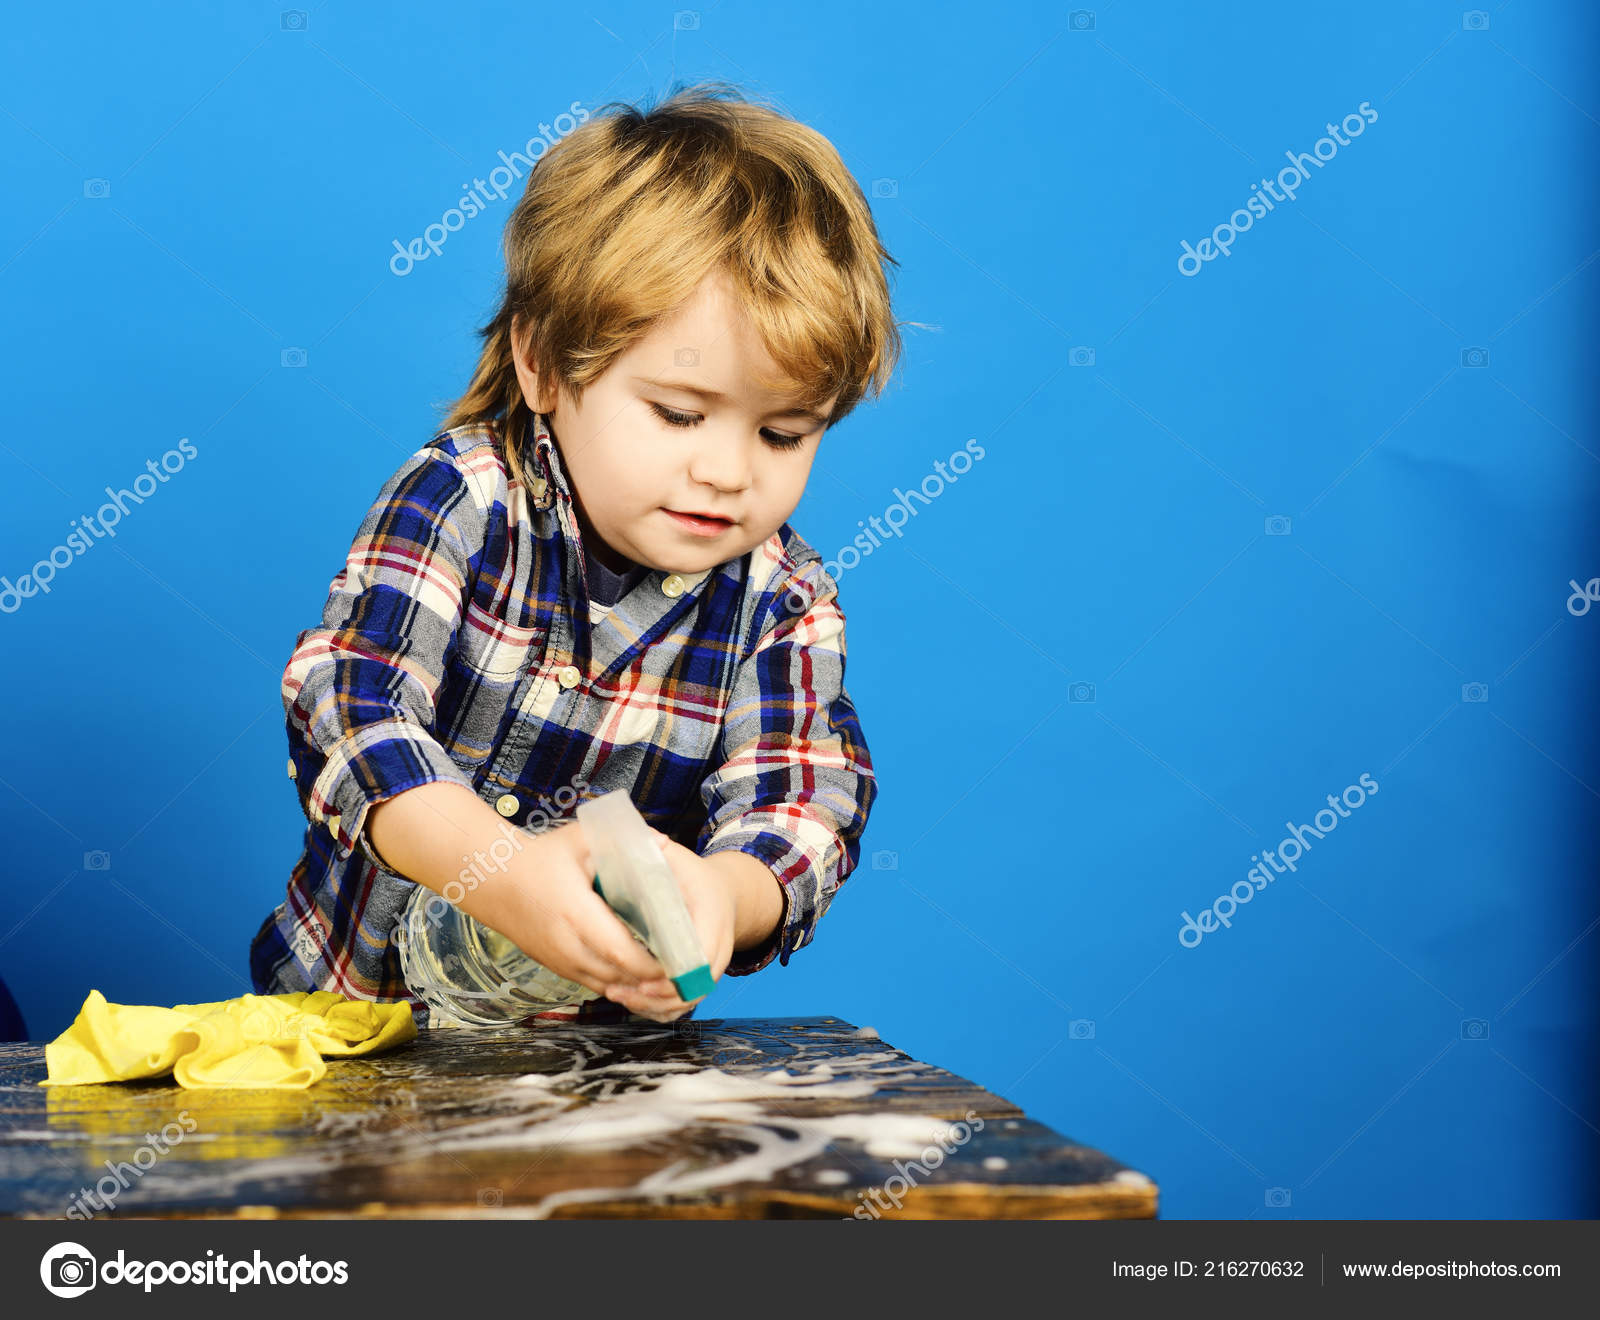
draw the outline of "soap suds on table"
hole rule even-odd
[[[534,1217],[545,1217],[558,1206],[631,1197],[689,1195],[745,1181],[770,1182],[782,1172],[820,1156],[838,1141],[852,1141],[877,1159],[916,1159],[931,1147],[947,1151],[958,1143],[960,1132],[950,1121],[927,1115],[868,1111],[822,1117],[801,1117],[763,1103],[769,1100],[822,1099],[867,1101],[879,1088],[871,1077],[836,1079],[833,1068],[821,1063],[804,1075],[781,1069],[750,1077],[714,1069],[666,1077],[650,1091],[634,1091],[528,1123],[524,1116],[488,1119],[453,1130],[438,1149],[461,1151],[473,1149],[489,1138],[495,1149],[531,1149],[550,1145],[624,1147],[664,1139],[691,1128],[707,1128],[750,1149],[728,1161],[700,1167],[687,1158],[649,1175],[632,1186],[572,1189],[550,1194],[531,1209]],[[833,1171],[845,1183],[850,1175]]]
[[[676,1142],[693,1130],[697,1148],[714,1139],[720,1153],[685,1156],[631,1184],[565,1189],[505,1212],[542,1218],[561,1206],[599,1201],[695,1195],[745,1182],[773,1184],[795,1169],[831,1151],[843,1167],[821,1168],[812,1177],[813,1185],[840,1187],[868,1181],[850,1165],[851,1148],[879,1161],[916,1160],[943,1150],[941,1164],[959,1159],[958,1148],[973,1132],[965,1122],[873,1105],[880,1089],[900,1089],[923,1081],[931,1067],[891,1048],[853,1053],[819,1044],[786,1054],[788,1067],[761,1068],[762,1049],[738,1039],[706,1041],[706,1055],[721,1067],[680,1060],[618,1060],[604,1038],[580,1036],[539,1044],[556,1049],[555,1067],[540,1072],[480,1079],[442,1128],[431,1113],[426,1124],[405,1122],[395,1111],[322,1110],[313,1123],[322,1144],[213,1173],[191,1163],[181,1171],[152,1167],[141,1183],[154,1196],[181,1194],[185,1198],[233,1195],[240,1184],[260,1182],[279,1187],[368,1160],[391,1167],[437,1155],[493,1157],[506,1152],[555,1148],[624,1150]],[[848,1103],[850,1112],[801,1117],[790,1107],[812,1100]],[[425,1075],[424,1068],[411,1069],[394,1059],[393,1074]],[[674,1034],[662,1032],[629,1038],[629,1045]],[[860,1040],[878,1039],[870,1027],[853,1033]]]

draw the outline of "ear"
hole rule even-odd
[[[534,413],[548,413],[555,405],[554,389],[550,389],[529,359],[526,325],[513,318],[511,340],[514,366],[525,403]]]

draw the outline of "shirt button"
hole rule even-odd
[[[581,681],[582,675],[578,668],[572,665],[568,665],[561,668],[557,674],[558,681],[563,688],[571,689],[577,686]]]
[[[684,579],[680,575],[673,573],[662,580],[661,587],[662,592],[669,597],[677,597],[684,593],[685,587]]]
[[[516,814],[520,806],[518,798],[513,794],[507,793],[497,799],[495,805],[497,811],[503,816],[508,818]]]
[[[291,757],[287,764],[287,771],[288,777],[292,780],[297,780],[297,770],[294,762]]]

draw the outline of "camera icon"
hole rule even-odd
[[[1463,12],[1462,21],[1463,30],[1474,31],[1488,30],[1490,25],[1490,15],[1487,11],[1477,10]]]
[[[1488,1020],[1474,1018],[1462,1019],[1461,1026],[1461,1040],[1486,1040],[1490,1038],[1490,1024]]]
[[[879,178],[872,180],[871,184],[872,196],[876,198],[894,198],[898,196],[898,180],[893,178]]]
[[[699,11],[675,11],[673,25],[676,30],[691,31],[700,29],[700,15]]]
[[[95,1281],[96,1263],[92,1257],[67,1255],[56,1259],[53,1264],[52,1282],[57,1287],[92,1287]]]
[[[63,1242],[52,1247],[41,1260],[40,1275],[45,1288],[55,1296],[73,1297],[95,1288],[97,1281],[96,1259],[77,1243]]]
[[[1462,367],[1475,369],[1488,367],[1490,360],[1490,353],[1487,347],[1466,347],[1461,350],[1460,359]]]
[[[1265,518],[1265,534],[1271,536],[1285,536],[1291,533],[1291,518],[1283,515],[1272,515]]]
[[[111,867],[111,856],[108,851],[100,850],[92,850],[84,853],[83,858],[83,869],[87,871],[108,871]]]
[[[1070,349],[1068,357],[1069,366],[1081,368],[1095,365],[1096,358],[1095,351],[1092,347],[1084,346],[1075,346]]]
[[[1076,10],[1069,13],[1069,29],[1075,31],[1092,31],[1095,27],[1095,15],[1094,11]]]
[[[110,195],[111,187],[109,180],[102,178],[92,178],[84,180],[83,194],[86,199],[104,199]]]
[[[1290,1207],[1292,1200],[1290,1189],[1279,1187],[1273,1187],[1265,1190],[1264,1197],[1264,1203],[1267,1208],[1280,1209]]]
[[[1096,684],[1089,682],[1074,682],[1069,687],[1068,695],[1070,703],[1094,703],[1096,699]]]
[[[1072,1040],[1091,1040],[1096,1038],[1096,1024],[1094,1020],[1084,1019],[1076,1019],[1069,1023],[1068,1037]]]
[[[280,363],[282,367],[301,368],[306,367],[308,358],[307,351],[303,348],[291,347],[282,350],[280,354]]]
[[[259,1041],[273,1038],[279,1034],[279,1021],[267,1010],[259,1008],[243,1013],[238,1022],[240,1031],[246,1040]]]
[[[1462,701],[1469,703],[1486,703],[1489,695],[1488,685],[1480,682],[1470,682],[1462,685]]]
[[[494,1208],[501,1207],[503,1203],[503,1194],[501,1189],[497,1187],[479,1189],[477,1196],[477,1204],[483,1207]]]
[[[699,1020],[691,1018],[679,1018],[673,1022],[673,1035],[679,1039],[698,1042],[702,1038],[703,1032],[703,1025]]]
[[[891,850],[879,850],[872,853],[872,867],[876,870],[899,870],[898,852]]]
[[[677,348],[674,353],[674,363],[678,366],[694,366],[699,364],[700,356],[697,348]]]
[[[306,11],[293,10],[281,11],[280,18],[280,26],[283,31],[305,31],[308,23],[308,15]]]

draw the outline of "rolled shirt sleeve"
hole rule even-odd
[[[744,975],[760,970],[777,955],[782,966],[813,938],[815,927],[859,859],[860,838],[878,788],[855,708],[844,687],[845,638],[836,585],[817,559],[801,564],[770,603],[770,625],[736,673],[720,741],[723,764],[701,785],[708,816],[696,845],[701,856],[732,848],[754,855],[772,870],[784,894],[784,913],[772,937],[759,947],[735,951],[725,974]]]
[[[322,611],[322,626],[301,632],[282,677],[282,693],[296,778],[308,820],[333,831],[345,856],[356,848],[383,867],[363,829],[369,807],[414,787],[441,779],[473,786],[434,735],[436,700],[446,656],[462,617],[464,597],[482,551],[488,509],[469,476],[446,451],[431,446],[415,454],[387,481],[364,518]]]

